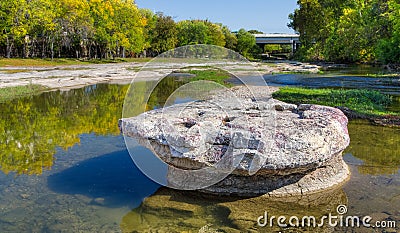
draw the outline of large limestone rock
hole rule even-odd
[[[245,196],[265,194],[276,196],[301,194],[320,191],[344,182],[349,177],[349,170],[342,158],[342,152],[349,144],[346,116],[339,109],[315,105],[292,105],[271,98],[266,87],[235,87],[230,90],[216,91],[206,100],[174,105],[163,109],[150,111],[136,117],[120,120],[120,127],[124,135],[136,138],[142,144],[150,149],[165,162],[170,165],[167,179],[171,187],[191,189],[193,183],[200,183],[218,175],[225,178],[211,186],[201,185],[201,191],[222,194],[231,194]],[[193,177],[186,175],[188,170],[208,171],[204,174],[200,172]]]

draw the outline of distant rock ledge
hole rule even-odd
[[[267,87],[254,87],[235,87],[229,90],[216,91],[205,100],[182,104],[178,104],[162,109],[150,111],[135,117],[120,120],[120,129],[125,136],[134,137],[144,146],[150,149],[171,167],[186,170],[192,170],[213,167],[223,170],[234,164],[234,169],[227,177],[213,185],[203,188],[198,191],[224,195],[253,196],[265,194],[272,196],[300,195],[317,192],[331,188],[344,182],[348,179],[350,172],[342,157],[342,153],[350,141],[347,129],[348,118],[339,110],[334,108],[316,105],[294,105],[285,103],[272,98]],[[192,182],[174,169],[170,169],[167,179],[170,184]],[[234,163],[239,158],[238,162]]]

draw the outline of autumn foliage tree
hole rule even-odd
[[[65,57],[81,59],[113,59],[119,57],[155,56],[178,46],[194,44],[209,44],[222,46],[245,53],[246,49],[237,47],[243,47],[243,41],[224,25],[206,20],[187,20],[175,22],[171,16],[167,16],[161,13],[154,13],[146,9],[139,9],[133,0],[61,0],[57,1],[47,0],[0,0],[0,29],[2,33],[0,37],[0,57],[45,58],[58,58]]]
[[[147,21],[140,13],[133,0],[62,0],[58,1],[44,0],[0,0],[0,29],[2,33],[0,39],[1,53],[7,57],[51,57],[102,58],[123,57],[127,54],[136,54],[142,52],[145,46],[144,35],[144,27]]]

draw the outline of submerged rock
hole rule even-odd
[[[299,218],[301,223],[303,216],[314,216],[319,225],[322,216],[326,216],[330,213],[336,216],[336,210],[338,205],[346,205],[348,202],[348,198],[342,189],[340,187],[324,192],[315,194],[292,197],[282,197],[274,198],[263,195],[263,196],[249,198],[227,197],[216,197],[194,192],[185,192],[162,188],[153,195],[145,199],[141,205],[125,215],[122,219],[120,226],[122,232],[238,232],[288,232],[319,233],[336,232],[334,228],[329,226],[327,223],[320,227],[309,227],[305,226],[293,227],[278,227],[276,220],[279,216],[285,216],[288,220],[291,215]],[[258,218],[265,215],[266,211],[269,219],[275,215],[275,221],[272,221],[273,225],[270,225],[268,219],[261,219],[261,223],[268,221],[265,227],[258,225]],[[212,231],[200,231],[208,227]]]
[[[217,91],[204,100],[181,104],[147,112],[136,117],[120,120],[120,128],[125,136],[134,137],[142,144],[153,151],[162,160],[170,165],[167,178],[171,188],[192,189],[201,187],[201,191],[222,194],[231,194],[245,196],[250,196],[268,193],[275,196],[301,194],[320,191],[341,183],[349,177],[349,170],[342,158],[342,152],[350,144],[347,128],[348,119],[339,109],[315,105],[292,105],[274,99],[269,95],[267,87],[236,87],[229,90]],[[210,186],[205,185],[216,176],[220,176],[218,182]],[[188,171],[203,171],[198,172],[192,177],[188,176]]]

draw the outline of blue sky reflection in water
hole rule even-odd
[[[58,193],[62,193],[70,195],[80,194],[94,199],[99,198],[104,198],[104,204],[109,207],[116,206],[123,206],[127,205],[131,207],[137,207],[143,199],[156,191],[159,186],[148,179],[135,165],[132,161],[127,150],[121,150],[91,158],[78,163],[71,167],[57,173],[53,174],[48,177],[48,185],[51,190]]]
[[[17,175],[13,173],[5,174],[0,171],[0,232],[59,232],[67,230],[71,232],[116,232],[120,230],[120,223],[121,217],[134,208],[139,206],[145,197],[152,195],[160,186],[150,180],[139,171],[132,161],[126,149],[122,136],[98,136],[94,134],[83,134],[79,136],[80,142],[66,151],[59,148],[54,156],[54,163],[51,169],[45,171],[40,175]]]

